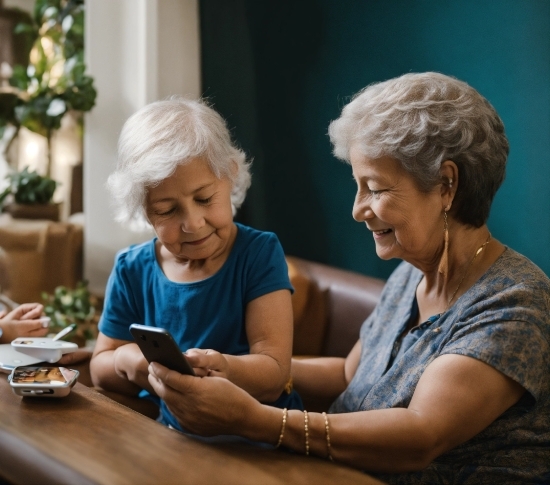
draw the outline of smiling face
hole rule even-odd
[[[152,225],[162,246],[160,251],[161,259],[169,259],[172,255],[176,262],[205,261],[219,259],[225,260],[231,249],[237,230],[233,220],[231,197],[232,182],[227,178],[218,179],[205,160],[199,157],[185,164],[179,166],[173,174],[158,185],[149,189],[146,200],[146,213],[149,221]]]
[[[368,229],[373,232],[377,254],[382,259],[400,258],[421,269],[426,269],[438,264],[443,241],[443,213],[444,201],[438,186],[428,193],[419,191],[413,178],[401,167],[400,163],[389,157],[374,159],[365,156],[356,149],[351,148],[350,157],[353,175],[358,187],[353,209],[354,220],[365,223]]]

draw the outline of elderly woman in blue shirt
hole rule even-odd
[[[220,115],[204,102],[175,97],[152,103],[140,109],[127,120],[120,135],[117,168],[108,179],[119,221],[148,221],[156,236],[144,243],[131,246],[118,252],[106,289],[105,302],[99,326],[100,331],[90,366],[94,384],[104,389],[134,395],[152,390],[148,380],[148,363],[129,332],[129,326],[134,323],[163,328],[169,331],[199,376],[224,377],[239,386],[259,400],[276,406],[302,409],[301,399],[289,386],[292,346],[292,319],[291,288],[283,250],[276,236],[235,222],[233,216],[245,198],[251,176],[244,152],[233,144],[227,125]],[[177,429],[183,428],[161,400],[159,422]]]
[[[550,280],[532,262],[492,237],[486,223],[494,195],[504,179],[508,145],[501,119],[487,100],[465,82],[437,73],[407,74],[363,89],[345,108],[329,130],[336,156],[350,163],[357,189],[352,216],[372,233],[380,259],[403,259],[388,281],[377,308],[362,326],[359,340],[346,359],[326,358],[293,361],[292,370],[295,386],[303,395],[335,398],[328,414],[275,409],[262,405],[228,381],[185,377],[153,363],[149,368],[149,382],[183,424],[199,434],[239,434],[250,439],[284,446],[298,452],[321,456],[368,471],[391,483],[469,483],[474,484],[550,483]]]

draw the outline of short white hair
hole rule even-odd
[[[154,102],[140,109],[127,120],[122,129],[118,144],[118,157],[116,170],[108,177],[107,185],[114,199],[116,221],[122,222],[146,222],[145,203],[148,188],[156,186],[174,173],[178,166],[183,165],[198,157],[202,157],[206,159],[213,173],[219,178],[228,177],[232,182],[231,202],[234,215],[244,200],[251,180],[250,165],[246,160],[246,154],[233,144],[226,124],[223,118],[203,100],[196,101],[180,97],[172,97],[165,100]]]

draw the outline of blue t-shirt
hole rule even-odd
[[[438,457],[425,470],[409,473],[376,475],[384,481],[393,484],[465,484],[480,485],[528,483],[535,484],[550,483],[550,281],[544,273],[526,258],[508,248],[481,278],[438,318],[424,322],[422,331],[408,342],[402,341],[402,351],[395,352],[394,346],[410,318],[417,287],[424,275],[408,263],[402,263],[388,280],[378,305],[361,329],[361,359],[357,370],[348,387],[330,408],[335,413],[394,408],[405,408],[409,405],[418,382],[428,365],[441,354],[459,354],[475,358],[493,367],[523,386],[527,391],[521,399],[486,428],[471,439]]]
[[[275,234],[261,231],[236,223],[238,231],[233,247],[225,263],[215,274],[201,281],[183,283],[170,281],[165,275],[157,262],[155,248],[156,238],[142,244],[131,246],[117,254],[114,267],[107,284],[104,310],[99,325],[99,330],[110,338],[133,341],[128,327],[133,323],[165,328],[171,333],[183,352],[191,348],[213,349],[222,353],[237,355],[249,354],[250,350],[245,327],[245,313],[247,304],[258,297],[282,289],[293,291],[288,275],[288,270],[283,250]],[[178,424],[161,402],[161,417],[164,422],[178,428]],[[283,399],[283,406],[295,407]]]

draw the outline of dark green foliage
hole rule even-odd
[[[42,293],[42,298],[44,302],[44,313],[51,318],[51,330],[56,332],[72,324],[77,324],[77,334],[81,334],[86,338],[91,338],[95,335],[94,328],[96,317],[96,312],[94,304],[94,298],[90,293],[87,286],[88,281],[80,281],[74,290],[63,286],[56,287],[53,294]]]
[[[97,94],[93,84],[93,79],[85,74],[84,53],[84,0],[36,0],[32,20],[17,25],[16,32],[25,33],[35,39],[27,66],[15,65],[10,83],[19,99],[14,103],[12,98],[0,97],[0,134],[9,123],[17,127],[22,126],[49,138],[53,131],[60,127],[62,117],[69,110],[84,112],[93,108]]]
[[[21,104],[22,101],[20,99],[15,93],[11,92],[0,92],[0,139],[3,137],[5,129],[10,123],[18,127],[18,122],[16,121],[15,112],[16,107]]]
[[[10,180],[10,184],[0,195],[0,204],[2,204],[9,195],[13,195],[13,198],[16,203],[24,204],[47,203],[51,202],[56,188],[57,182],[50,178],[39,175],[37,172],[28,170],[28,166],[20,172],[16,172],[9,174],[6,178]]]

